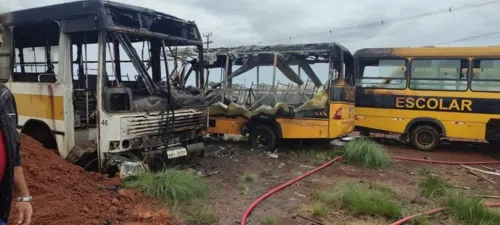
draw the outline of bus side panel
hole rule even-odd
[[[329,138],[328,121],[327,119],[315,119],[285,118],[277,118],[277,120],[280,124],[281,128],[282,136],[283,139],[313,139],[318,138],[320,139],[325,138]]]
[[[374,108],[363,108],[359,107],[355,109],[358,117],[356,121],[356,126],[398,133],[403,133],[410,122],[413,118],[430,118],[438,120],[444,125],[446,132],[446,136],[450,138],[460,138],[485,140],[485,130],[486,122],[495,115],[448,112],[429,111],[411,110],[388,109]]]
[[[248,120],[244,118],[240,117],[209,117],[209,120],[208,133],[219,134],[237,134],[237,135],[241,134],[242,128],[247,122]]]
[[[18,113],[18,126],[22,127],[26,125],[26,121],[35,120],[40,121],[46,124],[55,137],[59,151],[59,153],[62,157],[66,156],[69,150],[66,147],[65,137],[66,131],[64,108],[64,98],[61,89],[61,85],[55,84],[27,83],[21,83],[9,82],[5,84],[13,93],[16,102]]]
[[[329,138],[336,138],[344,136],[350,133],[354,130],[355,123],[354,119],[355,113],[354,104],[350,103],[345,103],[339,102],[333,103],[333,102],[329,104],[330,109],[329,110],[330,113],[329,118]],[[342,116],[340,120],[333,119],[336,113],[339,108],[342,112]]]

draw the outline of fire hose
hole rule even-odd
[[[327,167],[335,162],[340,161],[342,157],[339,156],[297,177],[287,182],[282,184],[275,188],[267,192],[254,201],[245,211],[240,221],[240,225],[245,225],[247,218],[255,207],[264,200],[270,196],[301,180],[306,177]],[[395,156],[390,157],[394,160],[409,161],[416,162],[420,162],[433,164],[456,165],[476,165],[480,164],[482,165],[491,164],[500,164],[500,161],[494,160],[496,161],[472,162],[453,162],[433,160],[420,159],[403,157]],[[429,215],[434,214],[441,211],[446,208],[440,208],[425,212],[421,214],[414,215],[406,217],[396,222],[391,224],[392,225],[404,224],[406,222],[420,215],[424,214]],[[489,203],[487,204],[483,204],[487,207],[500,207],[500,203]]]

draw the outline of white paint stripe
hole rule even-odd
[[[28,117],[24,116],[19,116],[19,120],[18,124],[21,126],[23,126],[29,119],[33,119],[42,121],[42,122],[46,123],[51,130],[61,132],[65,132],[65,122],[62,120],[53,120],[41,118]]]

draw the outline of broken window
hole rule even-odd
[[[16,26],[13,31],[14,42],[15,46],[15,60],[12,73],[14,82],[28,82],[53,83],[57,81],[58,57],[58,53],[59,37],[60,33],[58,24],[54,22],[50,23],[40,24],[35,24]]]
[[[376,88],[399,89],[406,89],[406,79],[405,75],[406,71],[406,60],[402,59],[384,59],[380,60],[376,59],[361,59],[359,66],[359,76],[356,82],[358,86],[366,88]]]

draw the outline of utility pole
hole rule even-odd
[[[204,35],[202,36],[206,38],[206,42],[203,43],[206,44],[206,51],[205,58],[208,58],[209,48],[210,43],[212,43],[214,42],[210,40],[211,35],[212,37],[212,32],[211,32]],[[208,87],[209,79],[209,71],[210,73],[208,66],[206,68],[206,74],[205,87]],[[201,59],[203,62],[204,63],[204,59]]]

